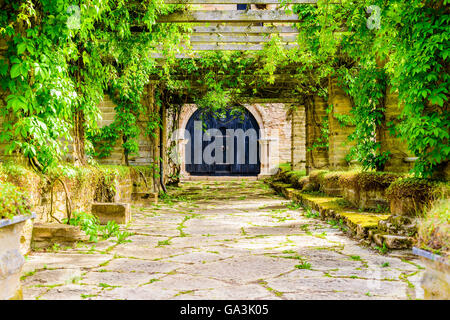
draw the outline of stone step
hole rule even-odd
[[[371,231],[373,230],[369,231],[369,236],[377,245],[381,247],[382,247],[384,243],[388,249],[407,249],[412,247],[413,242],[413,238],[411,237],[406,236],[392,235],[388,234],[378,233],[375,230]]]
[[[59,244],[61,246],[73,246],[77,242],[82,241],[88,241],[88,237],[86,235],[79,226],[74,226],[65,224],[53,223],[35,223],[33,227],[31,246],[34,249],[39,249],[51,247],[55,244]]]
[[[125,224],[129,222],[131,218],[131,212],[129,203],[92,203],[92,208],[91,210],[92,214],[96,216],[99,220],[100,224],[105,225],[110,221],[114,221],[118,224]]]

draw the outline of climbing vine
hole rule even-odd
[[[0,65],[0,85],[5,94],[1,97],[6,107],[1,109],[2,126],[0,142],[8,144],[7,152],[20,151],[42,170],[55,164],[64,155],[68,141],[73,141],[76,162],[85,163],[86,135],[92,136],[91,131],[96,130],[99,114],[98,105],[105,93],[114,88],[120,91],[130,84],[136,87],[126,91],[127,97],[118,98],[122,107],[129,101],[134,113],[138,107],[135,102],[140,88],[139,75],[134,78],[125,75],[131,73],[136,64],[128,66],[129,58],[133,58],[133,44],[139,44],[140,49],[151,54],[161,42],[165,51],[179,42],[180,34],[176,26],[155,26],[157,17],[186,7],[182,5],[167,5],[161,0],[135,2],[131,4],[121,0],[97,1],[68,1],[32,0],[14,1],[6,0],[1,3],[0,24],[0,37],[6,41],[7,48]],[[137,132],[123,132],[127,123],[134,122],[127,110],[117,122],[122,131],[109,130],[108,134],[110,139],[120,134],[126,138],[135,136]],[[136,36],[132,31],[132,25],[142,25],[142,32]],[[126,141],[125,146],[130,153],[134,151],[134,143]],[[134,62],[147,61],[149,57],[142,57]],[[144,68],[143,73],[148,73],[148,68]]]
[[[386,1],[342,1],[334,3],[319,0],[316,6],[306,5],[295,5],[294,10],[299,16],[299,50],[296,56],[302,67],[301,74],[311,76],[304,83],[316,88],[322,88],[321,81],[332,76],[338,78],[341,87],[349,94],[353,101],[352,115],[356,130],[349,138],[357,143],[348,156],[359,161],[367,169],[382,169],[389,156],[389,152],[381,152],[379,143],[376,138],[376,130],[382,125],[384,109],[383,102],[388,87],[399,95],[399,107],[402,111],[399,123],[390,129],[406,142],[410,151],[420,159],[415,164],[414,171],[417,176],[429,176],[439,167],[447,164],[450,151],[448,146],[449,130],[449,79],[448,66],[450,27],[448,0],[435,1],[417,0],[406,2],[398,0]]]

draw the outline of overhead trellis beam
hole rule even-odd
[[[279,0],[165,0],[164,2],[167,4],[281,4]],[[317,0],[289,0],[285,2],[288,4],[313,4],[317,3]]]
[[[188,11],[179,13],[175,13],[160,17],[157,21],[161,23],[191,23],[198,22],[209,23],[207,22],[216,23],[223,23],[227,22],[236,23],[255,22],[253,23],[267,22],[271,23],[294,22],[298,22],[298,15],[294,14],[288,14],[283,10],[251,10],[247,11],[227,10],[198,10],[194,11]]]
[[[254,33],[258,34],[269,33],[298,33],[297,29],[291,26],[255,26],[251,25],[245,26],[236,26],[224,25],[218,24],[220,25],[208,26],[193,26],[192,29],[194,33],[238,33],[249,34]]]
[[[216,50],[223,51],[258,51],[263,50],[265,44],[237,44],[233,43],[227,44],[229,43],[223,44],[207,44],[193,43],[192,46],[193,51],[218,51]],[[296,44],[281,44],[285,49],[289,49],[299,46]]]
[[[190,43],[196,43],[200,42],[205,43],[215,42],[228,43],[262,43],[268,42],[272,39],[267,36],[261,36],[257,35],[247,36],[221,35],[217,34],[209,35],[199,35],[193,34],[195,35],[190,36]],[[281,42],[296,42],[296,35],[289,35],[287,36],[280,37]]]

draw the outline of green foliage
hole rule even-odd
[[[99,113],[98,104],[108,89],[124,89],[124,83],[131,83],[131,94],[123,100],[135,102],[142,75],[148,74],[151,63],[149,55],[161,42],[166,52],[168,47],[174,48],[180,37],[179,27],[159,25],[155,26],[157,17],[181,9],[183,5],[167,5],[161,0],[130,2],[120,0],[96,1],[78,1],[79,15],[68,7],[75,4],[70,0],[7,1],[2,2],[0,17],[0,36],[7,40],[7,50],[2,59],[0,70],[0,86],[7,94],[4,105],[0,110],[0,115],[3,119],[0,142],[8,144],[7,152],[20,151],[26,156],[32,158],[36,157],[45,168],[54,164],[64,153],[66,143],[71,139],[71,129],[86,130],[90,137],[96,129]],[[133,120],[129,114],[119,122],[119,134],[132,137],[136,134],[133,127],[125,128],[126,124]],[[145,32],[135,34],[131,32],[131,25],[144,25]],[[133,142],[125,147],[133,153]],[[141,69],[135,67],[145,61],[145,67]],[[84,139],[83,131],[76,138]],[[141,59],[132,59],[139,54]],[[124,96],[130,93],[125,90]],[[110,132],[109,139],[114,134]]]
[[[93,242],[98,242],[100,236],[100,240],[105,240],[113,237],[117,238],[116,242],[119,243],[130,242],[126,238],[132,234],[125,231],[120,231],[119,227],[116,222],[112,221],[108,221],[107,225],[100,225],[98,218],[91,214],[84,212],[75,212],[70,220],[70,225],[80,226],[83,231],[89,236],[89,240]]]
[[[349,137],[356,142],[348,157],[360,161],[365,169],[381,170],[389,157],[389,151],[381,152],[379,142],[376,137],[376,129],[380,126],[384,116],[384,99],[387,87],[399,94],[399,107],[402,111],[398,125],[388,124],[391,132],[397,135],[407,142],[409,150],[420,159],[415,164],[414,173],[418,176],[429,177],[439,165],[448,161],[450,150],[448,145],[450,116],[448,105],[450,77],[448,69],[450,27],[448,1],[415,0],[406,2],[399,0],[387,1],[372,0],[359,2],[343,1],[334,6],[327,1],[318,1],[317,6],[305,5],[294,5],[294,11],[300,16],[300,21],[296,24],[299,30],[299,48],[297,58],[300,66],[297,71],[303,74],[302,87],[311,87],[306,92],[313,92],[323,89],[323,83],[329,76],[338,78],[339,84],[352,98],[353,106],[351,123],[355,124],[355,132]],[[366,9],[371,5],[377,5],[381,10],[379,29],[367,27],[369,20],[373,18],[373,12],[368,16]]]
[[[16,186],[12,184],[8,183],[0,183],[0,219],[11,219],[17,215],[27,215],[31,214],[30,207],[28,203],[26,193]]]
[[[418,235],[418,246],[430,251],[436,252],[438,249],[438,253],[448,256],[450,252],[450,199],[443,199],[435,202],[431,209],[426,212],[424,218],[419,222]]]
[[[295,268],[300,269],[311,269],[311,264],[307,262],[304,262],[298,265],[295,265]]]
[[[386,162],[389,158],[389,152],[380,152],[381,145],[376,136],[378,128],[383,125],[384,115],[384,106],[383,108],[386,86],[386,76],[383,69],[378,68],[373,61],[372,64],[367,63],[361,66],[358,70],[341,69],[342,77],[345,83],[343,86],[345,91],[350,97],[353,103],[353,107],[351,111],[353,117],[351,121],[355,126],[355,130],[349,137],[349,141],[355,141],[355,146],[352,147],[347,157],[348,160],[355,159],[362,165],[364,170],[368,170],[373,169],[378,171],[382,171]],[[352,75],[352,72],[357,74]]]
[[[86,142],[84,146],[90,156],[109,156],[117,141],[121,140],[126,159],[138,151],[138,139],[141,134],[152,136],[161,124],[158,113],[148,112],[141,101],[150,75],[158,77],[156,104],[179,109],[188,96],[213,116],[220,116],[226,110],[240,110],[245,97],[263,95],[262,86],[274,83],[277,71],[289,66],[292,78],[297,85],[291,94],[305,100],[315,95],[328,99],[329,78],[336,78],[353,101],[351,116],[332,114],[342,124],[351,124],[356,127],[350,138],[355,144],[347,158],[359,160],[365,170],[382,170],[391,153],[381,150],[377,130],[384,125],[384,104],[387,88],[398,94],[401,113],[398,124],[386,124],[392,133],[406,141],[409,150],[418,158],[414,170],[416,176],[429,178],[437,168],[449,162],[449,76],[450,28],[448,0],[390,0],[341,1],[335,4],[320,0],[316,4],[294,5],[293,10],[298,16],[298,48],[289,50],[283,48],[279,37],[273,36],[263,50],[250,55],[245,52],[205,52],[191,59],[175,59],[176,54],[181,53],[180,43],[190,37],[181,31],[190,30],[189,26],[181,24],[156,24],[158,17],[186,8],[186,5],[166,5],[163,0],[127,1],[118,0],[94,1],[78,1],[81,20],[68,7],[73,4],[70,0],[6,1],[0,7],[0,36],[7,41],[7,49],[0,62],[0,87],[6,94],[0,112],[2,123],[0,142],[8,144],[7,153],[18,151],[31,158],[36,157],[46,170],[63,157],[67,142],[74,138]],[[106,92],[115,103],[116,116],[111,124],[102,128],[97,127],[99,112],[98,105]],[[328,148],[329,124],[325,118],[321,125],[321,134],[312,148]],[[375,13],[368,14],[366,8],[376,4],[381,10],[379,29],[368,28],[368,22],[373,20]],[[167,58],[159,68],[152,55],[158,49]],[[134,25],[144,26],[142,32],[131,32]],[[147,119],[140,125],[139,118]],[[280,0],[283,5],[290,1]]]

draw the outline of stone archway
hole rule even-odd
[[[284,103],[251,103],[242,105],[256,120],[260,129],[259,140],[260,173],[257,178],[266,177],[275,174],[278,166],[280,162],[286,162],[290,161],[291,153],[291,123],[288,119],[287,113],[284,107]],[[179,164],[180,164],[181,179],[189,179],[190,175],[186,170],[185,159],[186,145],[188,141],[182,137],[177,138]],[[184,104],[179,117],[178,127],[183,133],[189,120],[199,108],[194,104]]]

